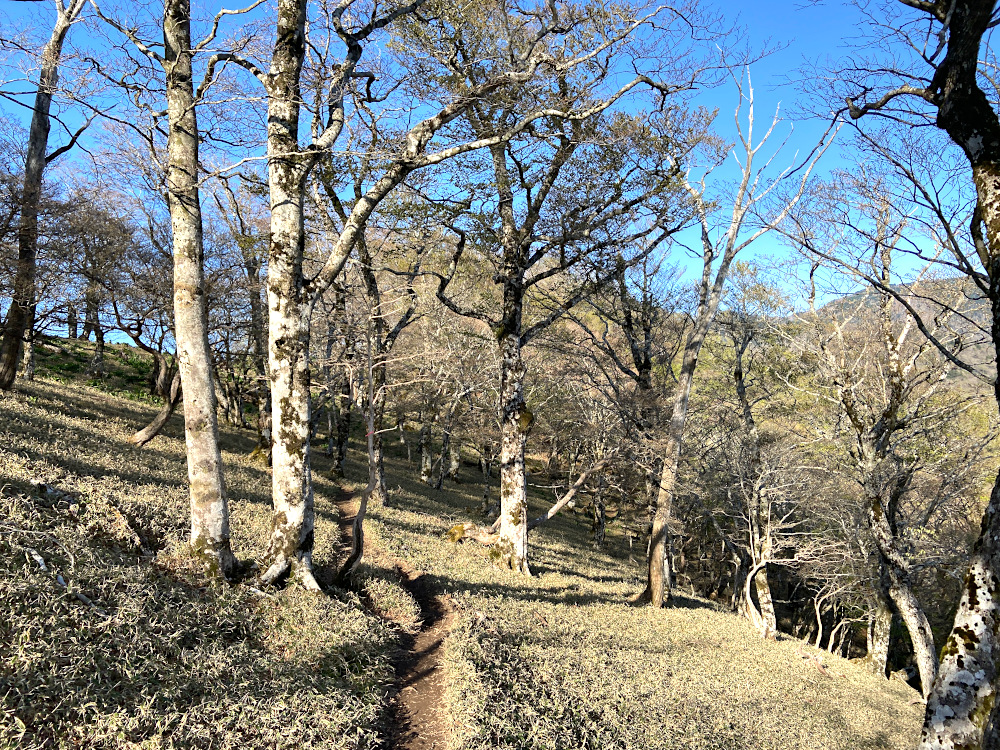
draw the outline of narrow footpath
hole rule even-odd
[[[450,733],[449,719],[443,703],[446,683],[442,661],[442,647],[454,620],[455,608],[449,598],[435,591],[426,574],[414,569],[403,560],[393,559],[388,561],[396,570],[403,585],[419,605],[421,614],[421,625],[417,634],[411,635],[400,629],[400,645],[393,657],[396,679],[396,694],[390,709],[391,723],[386,740],[390,750],[443,750],[447,747]],[[339,522],[342,550],[346,557],[352,546],[352,525],[359,503],[350,493],[342,492],[337,504],[340,515]],[[377,554],[366,535],[365,558]]]

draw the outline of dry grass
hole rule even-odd
[[[0,606],[0,688],[0,747],[200,748],[371,747],[379,743],[379,722],[392,673],[388,655],[396,644],[393,631],[363,608],[356,596],[316,597],[291,589],[264,597],[244,587],[211,587],[186,563],[187,497],[179,420],[143,451],[125,442],[153,408],[75,385],[40,382],[0,398]],[[390,456],[391,507],[372,509],[368,536],[377,548],[358,576],[365,603],[412,632],[420,610],[399,583],[395,558],[423,571],[459,605],[460,622],[445,647],[455,747],[478,748],[902,748],[914,745],[923,711],[910,687],[877,680],[858,665],[823,654],[829,677],[798,652],[818,653],[795,641],[761,642],[745,622],[707,602],[684,598],[679,606],[658,612],[626,604],[641,587],[640,567],[614,537],[605,552],[591,549],[584,526],[564,516],[532,534],[534,579],[525,579],[490,566],[485,551],[475,544],[451,545],[443,536],[450,524],[476,516],[480,485],[450,486],[438,494],[412,480],[416,469]],[[224,444],[237,554],[246,560],[260,557],[269,524],[268,474],[250,459],[250,435],[226,431]],[[336,540],[335,487],[318,475],[317,561],[330,565]],[[360,481],[366,472],[354,453],[348,476]],[[32,486],[41,480],[67,494],[45,496]],[[29,550],[35,550],[50,570],[42,572]],[[548,500],[534,496],[532,510],[541,510]]]
[[[0,748],[84,747],[93,748],[359,748],[377,745],[378,725],[392,672],[388,656],[396,640],[393,632],[363,609],[356,596],[317,597],[292,589],[263,596],[243,587],[213,587],[190,567],[182,549],[187,530],[186,474],[179,421],[143,451],[128,445],[127,436],[154,412],[151,408],[76,386],[36,382],[0,400],[0,612]],[[252,445],[246,434],[226,432],[225,453],[238,555],[253,559],[263,551],[269,520],[267,471],[245,458]],[[320,482],[318,562],[329,562],[337,535],[331,484]],[[32,485],[38,481],[58,489],[45,495]],[[94,603],[90,607],[76,596],[77,591]],[[43,560],[48,571],[42,571],[32,553]]]
[[[788,639],[777,643],[761,640],[745,621],[707,601],[682,597],[675,607],[659,611],[627,604],[642,587],[640,562],[630,562],[620,540],[603,553],[592,549],[586,524],[565,516],[531,534],[534,577],[530,581],[490,566],[485,551],[473,542],[453,546],[443,536],[452,523],[474,518],[481,485],[458,485],[435,494],[412,479],[416,469],[397,457],[388,464],[393,507],[374,510],[370,534],[379,546],[429,573],[460,607],[461,621],[447,644],[446,661],[450,676],[449,707],[455,729],[454,748],[713,748],[787,750],[802,749],[909,748],[915,744],[924,711],[916,692],[902,683],[878,680],[859,665]],[[819,655],[830,676],[823,674],[803,653]],[[532,510],[541,512],[548,498],[534,497]],[[350,464],[349,475],[358,477],[365,468]]]

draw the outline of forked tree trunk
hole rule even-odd
[[[71,0],[67,5],[57,4],[57,16],[50,39],[42,50],[39,79],[29,132],[18,228],[18,257],[14,281],[12,298],[0,343],[0,390],[9,390],[13,385],[21,359],[21,353],[31,308],[36,296],[36,263],[38,236],[38,216],[43,184],[43,173],[47,162],[46,153],[50,128],[50,110],[58,79],[58,71],[63,45],[69,28],[85,5],[84,0]]]
[[[166,357],[163,353],[150,348],[146,351],[153,357],[153,367],[149,381],[149,386],[151,394],[166,399],[169,397],[171,391],[173,378],[171,372],[172,369]]]
[[[184,394],[185,435],[191,507],[191,550],[212,574],[227,577],[233,572],[235,561],[230,545],[228,504],[218,441],[218,431],[209,342],[203,260],[202,219],[198,184],[198,158],[199,136],[193,87],[189,0],[166,0],[164,8],[164,59],[169,123],[167,185],[173,242],[175,335],[180,376]]]
[[[766,563],[760,563],[752,569],[744,580],[741,596],[743,613],[763,638],[773,638],[776,633],[776,626],[773,605],[766,576]],[[755,589],[758,595],[758,605],[754,604],[752,593],[752,589]]]
[[[938,664],[932,629],[915,595],[910,577],[908,564],[899,549],[892,528],[894,522],[876,490],[869,488],[867,492],[869,525],[878,551],[883,588],[902,619],[910,636],[920,677],[922,693],[925,697],[929,695],[937,674]],[[895,504],[890,500],[890,506]]]

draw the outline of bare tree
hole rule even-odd
[[[707,173],[697,182],[686,179],[686,188],[694,202],[701,235],[701,249],[696,255],[702,261],[702,273],[697,285],[698,301],[686,341],[677,379],[669,421],[666,426],[662,468],[658,484],[647,570],[647,585],[640,598],[660,608],[670,595],[669,534],[673,498],[692,386],[702,347],[716,317],[732,264],[739,253],[784,220],[801,196],[814,166],[831,141],[827,141],[828,129],[817,148],[799,169],[789,168],[770,178],[768,172],[774,157],[760,154],[780,123],[776,116],[759,142],[754,141],[754,123],[753,90],[748,80],[738,79],[737,83],[740,99],[736,114],[741,175],[729,213],[718,217],[706,187]],[[775,196],[778,186],[793,175],[798,178],[797,189],[769,209],[766,202]],[[739,119],[746,106],[746,125]],[[762,166],[757,163],[759,156],[766,159]]]
[[[954,265],[974,282],[991,303],[993,347],[1000,353],[1000,118],[997,113],[996,58],[989,44],[990,31],[997,25],[995,3],[990,0],[901,0],[913,12],[886,20],[882,6],[872,20],[882,36],[882,48],[895,57],[872,55],[873,59],[843,73],[846,84],[843,90],[851,116],[856,119],[878,114],[911,125],[934,122],[965,155],[976,192],[976,208],[971,222],[972,248],[948,247]],[[975,546],[952,631],[944,648],[937,680],[929,697],[920,748],[975,748],[1000,746],[1000,708],[995,696],[1000,677],[1000,631],[995,624],[1000,617],[1000,476],[983,517],[981,534]],[[997,399],[1000,404],[1000,380],[994,379]]]
[[[455,313],[481,321],[496,338],[501,360],[500,387],[501,441],[500,469],[501,507],[496,558],[504,565],[526,574],[530,573],[527,542],[528,518],[524,457],[527,438],[535,419],[523,396],[526,372],[523,349],[542,331],[652,251],[687,222],[691,214],[678,188],[679,165],[703,137],[708,120],[701,112],[687,118],[679,94],[694,85],[705,71],[688,45],[685,31],[670,28],[652,38],[662,62],[658,81],[641,73],[600,99],[594,92],[610,84],[614,46],[600,53],[603,62],[580,79],[581,71],[560,68],[530,91],[517,88],[506,98],[470,106],[466,119],[470,131],[480,140],[509,126],[523,110],[537,107],[546,113],[539,128],[515,141],[493,145],[483,169],[490,181],[491,195],[473,195],[468,200],[477,204],[477,217],[468,232],[462,229],[449,269],[442,275],[437,297]],[[485,257],[499,292],[497,311],[463,303],[460,285],[452,284],[471,234],[474,254]],[[630,92],[647,86],[655,92],[661,110],[656,117],[629,116],[611,109]]]
[[[163,55],[140,38],[136,31],[103,14],[92,0],[96,12],[103,20],[124,35],[143,56],[162,69],[165,76],[168,126],[165,173],[172,233],[175,340],[184,399],[185,433],[191,506],[191,548],[194,555],[204,561],[209,572],[228,578],[237,564],[230,545],[228,502],[218,441],[218,426],[208,325],[207,296],[204,263],[204,240],[199,178],[199,148],[202,137],[198,127],[197,108],[204,90],[211,84],[214,72],[211,66],[197,92],[194,84],[193,57],[216,39],[221,18],[244,11],[221,11],[216,15],[210,33],[196,45],[191,38],[190,0],[165,0],[163,16]]]

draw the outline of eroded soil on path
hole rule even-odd
[[[446,682],[442,661],[442,647],[454,620],[455,608],[449,597],[437,592],[426,575],[398,559],[384,560],[396,570],[401,583],[419,605],[421,613],[421,627],[414,635],[401,630],[400,647],[393,659],[396,673],[396,695],[390,708],[391,724],[388,731],[387,747],[397,750],[443,750],[449,745],[450,725],[444,702]],[[344,492],[339,499],[341,542],[345,556],[351,549],[354,518],[358,508],[358,502],[351,494]],[[371,544],[366,535],[365,556],[370,560],[380,554]]]

